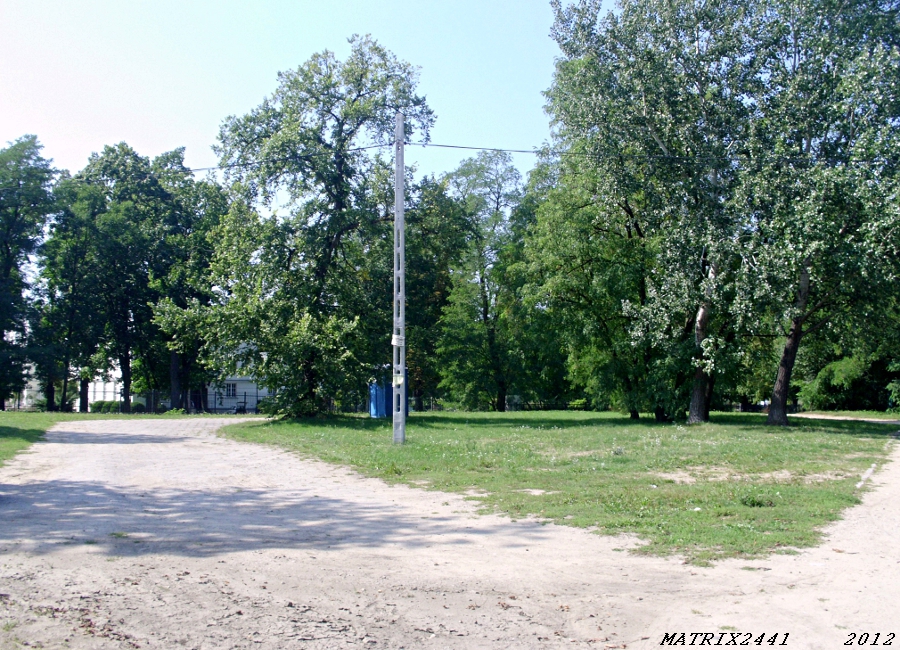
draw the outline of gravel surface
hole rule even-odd
[[[822,547],[756,561],[726,561],[708,569],[685,565],[677,558],[647,558],[626,553],[638,543],[633,538],[601,536],[582,530],[475,513],[475,504],[459,496],[392,485],[270,447],[217,438],[216,428],[234,419],[198,419],[89,421],[61,423],[38,443],[0,469],[0,647],[87,648],[571,648],[658,648],[667,634],[686,633],[686,644],[743,642],[748,634],[779,634],[778,645],[793,648],[838,648],[854,633],[882,634],[900,633],[900,537],[900,462],[876,469],[862,503],[831,528]]]

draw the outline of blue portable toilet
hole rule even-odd
[[[393,387],[388,379],[383,379],[369,384],[369,413],[372,418],[381,418],[392,417],[393,407],[392,403],[393,393]],[[409,411],[409,392],[407,389],[406,398],[406,414],[408,417]],[[405,378],[408,387],[408,368],[405,373]]]
[[[374,382],[369,384],[369,410],[371,418],[385,418],[390,407],[391,393],[390,386],[386,387],[383,383]]]

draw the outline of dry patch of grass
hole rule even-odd
[[[696,483],[698,479],[693,475],[685,471],[679,471],[675,472],[655,472],[651,475],[665,481],[670,481],[677,484],[682,484],[686,485]]]
[[[797,474],[785,469],[755,474],[743,474],[734,472],[724,468],[711,467],[707,468],[699,467],[692,467],[686,471],[668,472],[653,472],[651,476],[678,484],[695,484],[698,480],[716,482],[723,481],[761,483],[788,483],[795,482],[812,483],[841,480],[848,478],[848,474],[843,471],[828,471],[809,474]],[[869,454],[854,454],[847,456],[855,458],[864,457],[868,458]]]

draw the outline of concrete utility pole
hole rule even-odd
[[[393,443],[402,445],[405,441],[406,419],[406,371],[405,314],[405,174],[404,156],[405,122],[403,113],[397,113],[395,120],[395,197],[393,322],[392,344],[393,348]]]

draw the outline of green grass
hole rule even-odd
[[[234,439],[273,444],[330,462],[349,465],[370,476],[462,494],[473,489],[487,493],[477,497],[485,511],[500,512],[514,518],[532,515],[543,520],[610,533],[635,533],[646,542],[636,552],[656,554],[680,553],[696,564],[729,557],[757,557],[817,544],[822,526],[837,519],[843,509],[859,502],[855,484],[863,471],[874,463],[882,464],[890,448],[896,425],[844,421],[798,420],[788,429],[766,427],[760,414],[714,414],[710,424],[689,427],[643,420],[636,422],[612,413],[554,412],[493,414],[481,413],[413,414],[409,420],[406,446],[391,445],[391,422],[347,415],[313,420],[237,424],[226,428],[225,434]],[[533,494],[524,490],[544,490],[544,494]]]
[[[60,418],[60,414],[46,413],[31,413],[2,411],[0,415],[0,466],[15,455],[41,438],[49,427],[56,423]]]
[[[117,414],[24,412],[8,411],[0,411],[0,468],[9,459],[41,438],[48,429],[58,422],[63,421],[94,419],[106,420],[112,419],[156,418],[217,417],[209,415],[171,415],[137,414],[127,415]],[[240,416],[224,416],[228,417],[242,417]]]

